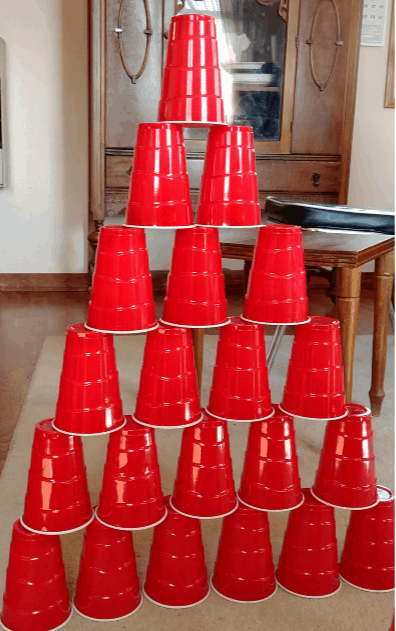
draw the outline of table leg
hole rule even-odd
[[[192,329],[194,349],[194,353],[196,369],[197,373],[198,389],[198,393],[201,393],[202,376],[203,364],[203,355],[204,333],[204,329],[196,328],[197,329]]]
[[[373,342],[372,365],[372,375],[371,386],[369,394],[373,416],[380,416],[382,403],[385,395],[384,387],[384,380],[386,364],[387,340],[388,320],[390,309],[390,304],[393,286],[394,270],[394,252],[390,252],[376,259],[375,264],[375,284],[374,307],[374,327]]]
[[[359,310],[361,283],[361,267],[357,268],[351,268],[345,267],[337,269],[336,295],[338,315],[340,320],[341,330],[341,339],[344,370],[344,384],[345,388],[346,402],[351,402],[353,382],[353,369],[355,342]]]

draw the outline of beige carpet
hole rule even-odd
[[[218,631],[335,631],[388,631],[393,613],[393,593],[375,594],[363,592],[345,584],[335,597],[319,600],[309,600],[293,596],[280,589],[269,601],[255,605],[237,604],[224,600],[214,593],[201,605],[185,610],[167,610],[145,601],[142,608],[134,615],[122,621],[106,624],[110,630],[157,631],[205,631],[212,628]],[[22,513],[34,426],[37,421],[53,416],[55,408],[65,337],[46,337],[0,482],[0,592],[3,592],[12,524]],[[388,365],[385,388],[387,393],[381,417],[374,420],[377,474],[379,483],[393,487],[394,472],[393,427],[393,337],[389,337]],[[145,340],[145,336],[115,337],[118,367],[125,414],[133,413]],[[325,424],[296,419],[295,424],[302,486],[310,486],[313,482],[323,437]],[[181,436],[181,430],[157,430],[156,435],[164,494],[171,493],[175,474]],[[371,336],[358,336],[356,349],[354,401],[369,405],[368,392],[370,386]],[[98,501],[107,437],[84,438],[84,446],[92,503]],[[68,582],[72,596],[77,575],[83,535],[82,531],[61,537]],[[273,401],[278,402],[281,397],[292,340],[292,336],[285,336],[270,376]],[[229,423],[236,486],[238,488],[247,438],[248,424]],[[222,520],[202,521],[203,537],[209,575],[213,569]],[[149,530],[135,533],[134,538],[139,576],[143,582],[153,531]],[[217,336],[212,335],[205,338],[205,364],[202,403],[206,405],[216,349]],[[275,565],[279,556],[288,513],[270,515],[271,537]],[[75,631],[90,631],[106,625],[81,618],[76,613],[66,628]],[[340,553],[349,517],[349,511],[336,510],[337,532]]]

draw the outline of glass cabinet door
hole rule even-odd
[[[293,106],[296,52],[295,40],[298,15],[298,0],[205,0],[174,0],[173,14],[201,13],[215,17],[216,23],[226,120],[227,124],[246,125],[253,127],[257,153],[290,153],[291,137],[291,115]],[[204,150],[204,142],[207,136],[208,129],[184,129],[187,150]],[[293,12],[290,12],[289,4],[293,4]],[[165,14],[165,24],[169,16]]]

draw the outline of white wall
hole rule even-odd
[[[9,165],[9,188],[0,189],[0,208],[2,228],[0,232],[0,273],[29,273],[85,272],[87,267],[88,151],[88,75],[87,0],[0,0],[0,36],[6,41],[6,53]]]
[[[390,17],[392,1],[388,0],[387,33],[384,47],[360,47],[360,55],[357,90],[357,96],[352,151],[348,204],[360,206],[366,206],[389,210],[394,210],[395,139],[394,120],[395,109],[384,108],[384,102],[390,26]]]

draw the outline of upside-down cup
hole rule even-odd
[[[344,376],[340,335],[340,322],[330,317],[312,316],[310,322],[296,328],[282,401],[280,408],[290,415],[316,420],[334,420],[345,417],[348,413],[345,405]]]
[[[100,229],[91,297],[88,308],[87,328],[95,331],[118,334],[139,333],[156,328],[155,309],[145,235],[143,228],[129,228],[117,226],[105,226]]]
[[[72,612],[66,580],[59,536],[46,537],[29,531],[17,520],[14,524],[10,549],[2,611],[0,615],[0,626],[10,631],[53,631],[62,627],[70,620]]]
[[[275,405],[275,413],[273,417],[265,421],[251,423],[249,430],[248,441],[238,497],[242,503],[255,509],[263,511],[283,511],[296,509],[303,503],[304,497],[301,491],[293,418],[280,411],[279,406]]]
[[[259,229],[251,267],[242,318],[249,321],[273,325],[301,324],[309,321],[308,312],[307,285],[301,234],[301,228],[297,226],[285,225],[266,225]]]
[[[126,530],[130,530],[150,528],[161,522],[166,517],[166,509],[164,505],[154,432],[152,428],[144,427],[136,423],[131,416],[126,415],[127,422],[124,428],[110,436],[97,515],[98,520],[108,527]]]
[[[216,362],[214,367],[212,383],[207,411],[213,416],[226,420],[250,422],[266,419],[273,415],[274,411],[271,403],[263,326],[245,322],[237,317],[233,317],[227,325],[221,328],[217,349]]]
[[[132,534],[106,527],[95,518],[85,532],[82,552],[74,599],[74,608],[82,616],[89,619],[101,621],[113,621],[125,618],[137,611],[142,603],[142,597],[138,580]]]
[[[191,330],[184,328],[172,327],[161,323],[159,328],[147,334],[143,363],[140,376],[140,382],[136,404],[136,409],[133,417],[136,422],[146,426],[157,428],[179,428],[197,424],[202,418],[199,403],[199,396],[197,386],[197,379]]]
[[[312,493],[318,500],[335,507],[355,510],[373,507],[378,503],[373,434],[370,410],[361,405],[355,404],[346,404],[348,415],[340,420],[329,421],[327,425],[319,463],[314,484],[312,488]]]
[[[199,199],[196,212],[196,224],[201,225],[210,225],[220,227],[256,227],[261,225],[260,214],[260,205],[258,201],[258,190],[253,135],[253,131],[249,126],[214,126],[209,132]]]
[[[198,604],[207,598],[210,592],[207,576],[201,532],[201,526],[199,520],[184,516],[173,510],[169,502],[169,495],[164,499],[168,510],[167,519],[155,528],[143,592],[146,597],[155,604],[168,608],[187,608]]]
[[[276,592],[276,585],[268,519],[267,514],[239,504],[237,510],[232,514],[224,518],[222,529],[212,581],[212,587],[221,597],[237,602],[258,602],[266,600]]]
[[[129,197],[126,212],[126,227],[165,228],[185,227],[193,224],[192,207],[189,188],[189,180],[187,172],[185,150],[181,126],[165,123],[141,123],[138,127],[133,166],[131,176]]]
[[[162,322],[175,326],[195,328],[206,328],[222,326],[228,323],[224,276],[223,275],[218,230],[211,227],[194,227],[176,231],[170,271],[168,277]]]
[[[66,340],[57,406],[53,424],[54,428],[61,432],[74,435],[92,435],[109,433],[117,430],[125,424],[123,415],[115,353],[112,335],[90,331],[82,324],[74,324],[67,328]]]
[[[173,494],[170,500],[171,506],[178,512],[186,516],[204,519],[222,517],[232,513],[236,510],[238,504],[235,491],[232,469],[228,431],[226,422],[204,414],[204,418],[198,425],[184,429]]]
[[[321,598],[330,596],[338,592],[341,586],[338,568],[337,555],[337,545],[334,513],[334,509],[316,500],[312,495],[310,489],[302,489],[305,499],[304,503],[296,510],[291,512],[289,518],[281,552],[276,576],[278,584],[287,591],[298,596],[309,598]]]
[[[177,15],[171,19],[167,49],[166,62],[163,75],[161,96],[158,113],[158,120],[178,123],[185,127],[205,127],[224,123],[224,104],[222,99],[221,82],[215,20],[211,15]]]
[[[340,565],[340,573],[343,580],[355,587],[366,591],[381,592],[395,590],[395,527],[394,523],[395,515],[395,496],[387,487],[377,486],[379,503],[372,508],[359,511],[352,511],[348,527]]]
[[[87,482],[81,438],[64,434],[53,429],[51,419],[46,419],[36,424],[33,441],[24,510],[21,520],[22,525],[31,531],[47,535],[62,534],[82,529],[92,521],[93,516]]]

